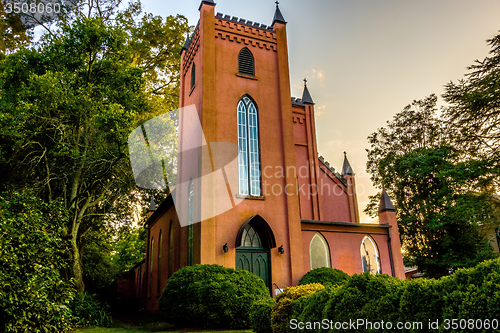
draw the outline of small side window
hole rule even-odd
[[[193,62],[192,66],[191,75],[191,88],[193,88],[195,84],[196,72],[195,64]]]

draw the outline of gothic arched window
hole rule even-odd
[[[238,138],[239,194],[243,195],[260,196],[261,194],[260,156],[259,129],[258,116],[257,108],[254,103],[248,96],[244,96],[238,103],[237,110],[238,132]]]
[[[311,270],[316,268],[325,267],[331,267],[330,258],[330,252],[328,244],[325,238],[318,231],[311,240],[309,249],[310,255],[310,260]]]
[[[194,205],[194,184],[191,178],[189,183],[188,202],[188,231],[187,242],[188,248],[187,265],[189,266],[193,265],[193,256],[194,258],[193,249],[193,245],[194,241],[193,240],[194,232],[193,227]]]
[[[245,47],[239,52],[238,59],[238,70],[239,74],[241,74],[251,76],[255,76],[255,73],[254,58],[250,50],[246,47]]]
[[[369,236],[365,236],[362,242],[361,247],[361,255],[363,270],[363,272],[369,272],[374,275],[381,273],[380,266],[380,259],[376,244],[374,240]]]

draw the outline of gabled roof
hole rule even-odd
[[[393,212],[397,211],[396,210],[391,201],[385,189],[385,187],[382,191],[381,197],[379,205],[379,209],[378,212],[380,213],[389,211]]]

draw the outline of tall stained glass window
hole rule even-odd
[[[237,108],[238,134],[238,154],[239,176],[239,194],[243,195],[260,196],[261,194],[260,156],[259,134],[258,113],[254,102],[248,96],[244,96],[239,102]]]

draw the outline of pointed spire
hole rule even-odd
[[[153,195],[151,198],[150,205],[148,211],[148,212],[152,212],[156,211],[156,206]]]
[[[215,6],[216,5],[213,0],[205,0],[201,1],[201,3],[199,7],[199,11],[201,8],[204,4],[212,6]]]
[[[354,172],[347,158],[347,154],[344,150],[344,160],[341,175],[344,176],[349,175],[353,176],[354,174]]]
[[[385,189],[386,188],[383,188],[381,196],[381,199],[379,204],[379,208],[378,212],[381,213],[389,211],[391,212],[395,212],[396,210],[391,201]]]
[[[302,102],[308,104],[314,104],[314,103],[310,94],[307,87],[307,80],[308,79],[304,78],[304,88],[302,98]]]
[[[276,8],[274,17],[273,22],[271,25],[273,25],[276,23],[286,24],[287,23],[284,18],[279,8],[279,3],[280,2],[276,1]]]

